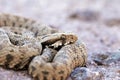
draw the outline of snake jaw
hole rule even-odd
[[[66,35],[62,35],[63,43],[63,45],[71,44],[76,42],[78,39],[78,38],[75,34],[71,33],[66,33]]]

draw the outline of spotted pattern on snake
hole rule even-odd
[[[36,21],[21,17],[13,15],[5,14],[0,14],[0,28],[4,28],[0,30],[0,65],[6,68],[11,68],[16,70],[21,69],[22,69],[27,65],[29,66],[28,69],[29,74],[36,80],[66,80],[67,78],[75,67],[82,66],[84,66],[86,62],[87,56],[86,50],[84,44],[80,43],[77,41],[77,37],[75,34],[71,33],[61,33],[57,30],[45,25],[43,25],[40,23]],[[18,30],[15,32],[10,32],[3,29],[7,28],[7,27],[10,28]],[[21,32],[20,30],[21,28],[24,32],[24,29],[28,30],[28,33]],[[18,33],[20,34],[15,34]]]
[[[29,19],[17,16],[8,14],[0,14],[0,27],[6,27],[4,26],[8,27],[6,26],[13,27],[17,28],[15,27],[24,28],[33,32],[34,32],[34,35],[37,36],[48,34],[54,33],[59,31],[57,31],[57,30],[50,27],[44,24],[41,24],[41,23],[34,20]]]
[[[66,80],[67,78],[75,67],[82,66],[84,66],[86,62],[86,57],[87,55],[86,50],[84,44],[77,42],[74,44],[67,45],[61,48],[56,54],[52,61],[51,62],[51,58],[50,56],[46,57],[48,58],[48,61],[43,59],[42,57],[44,56],[36,56],[32,61],[29,66],[29,74],[33,75],[31,76],[35,78],[35,80]],[[48,55],[53,55],[52,51],[51,54],[49,53]],[[43,55],[45,54],[44,52]]]
[[[10,41],[8,36],[5,32],[5,31],[0,29],[0,65],[8,68],[17,69],[21,69],[29,63],[30,59],[37,55],[41,53],[42,49],[41,43],[40,42],[36,40],[37,41],[28,41],[27,43],[23,43],[25,44],[21,46],[17,46],[11,43],[11,41]]]

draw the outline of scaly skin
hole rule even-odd
[[[33,75],[31,76],[34,77],[35,80],[66,80],[67,78],[75,67],[82,66],[84,66],[86,62],[87,56],[86,50],[84,44],[80,43],[76,42],[78,43],[67,45],[61,48],[57,53],[53,59],[54,60],[50,62],[49,60],[51,60],[51,57],[53,53],[50,54],[49,52],[48,57],[45,57],[49,59],[48,61],[43,59],[42,57],[44,56],[44,52],[42,56],[36,56],[32,61],[29,66],[29,74]]]
[[[41,43],[38,41],[29,41],[26,43],[25,43],[21,46],[17,46],[12,44],[10,41],[8,36],[5,32],[5,31],[0,29],[0,65],[8,68],[15,69],[15,70],[17,69],[21,69],[28,64],[32,57],[33,58],[35,56],[40,54],[42,50],[42,48]]]
[[[6,14],[0,14],[0,28],[7,28],[8,30],[2,30],[0,29],[0,65],[5,67],[10,68],[17,70],[24,68],[27,65],[29,65],[29,69],[28,70],[30,75],[36,80],[66,80],[66,79],[70,74],[73,69],[78,66],[82,66],[85,65],[87,56],[85,46],[81,43],[76,42],[77,40],[77,36],[71,33],[58,33],[58,31],[48,26],[44,25],[42,25],[38,22],[25,18],[17,16]],[[10,29],[11,32],[14,28],[16,32],[15,33],[9,32],[9,29]],[[56,51],[55,49],[59,47],[59,46],[62,47],[60,50]],[[47,47],[47,48],[41,48],[43,47],[42,46]],[[51,47],[51,46],[54,48],[48,48]],[[43,50],[43,52],[42,53],[42,49],[45,49]],[[31,58],[33,58],[32,62],[31,59]],[[28,31],[27,33],[25,32]],[[30,61],[30,66],[29,64]]]
[[[55,48],[56,48],[60,46],[64,46],[68,44],[75,43],[77,40],[78,39],[76,35],[72,33],[54,33],[52,34],[48,34],[44,36],[40,36],[36,38],[40,41],[42,41],[40,42],[44,45],[49,45],[54,47]]]
[[[49,34],[53,33],[58,32],[58,31],[46,25],[40,24],[39,22],[29,19],[17,16],[13,15],[5,14],[0,14],[0,27],[4,27],[2,26],[6,27],[4,26],[11,27],[15,27],[24,28],[33,32],[34,32],[35,37],[36,36],[39,36],[47,34]]]

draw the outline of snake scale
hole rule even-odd
[[[84,44],[80,42],[75,34],[71,33],[69,33],[61,32],[49,26],[41,24],[40,22],[26,18],[8,14],[2,14],[1,12],[0,17],[0,66],[7,68],[16,70],[20,70],[25,68],[27,67],[28,72],[34,79],[35,80],[66,80],[68,76],[69,76],[73,69],[79,66],[84,66],[86,62],[87,56],[86,48],[85,48]]]

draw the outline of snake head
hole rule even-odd
[[[78,39],[78,38],[75,34],[71,33],[66,33],[64,34],[61,35],[62,42],[63,40],[63,45],[71,44],[76,42]]]

